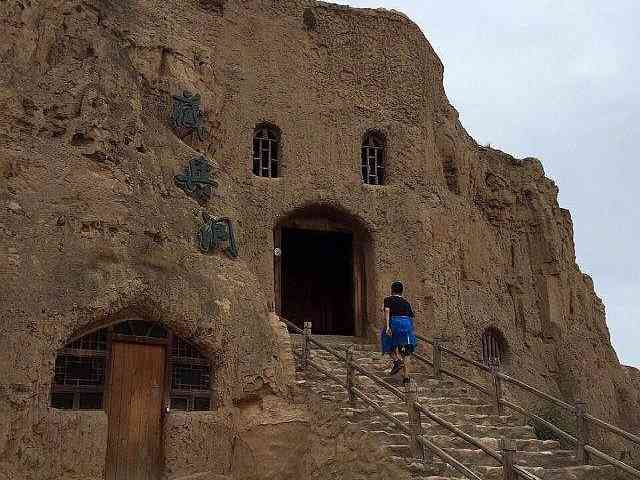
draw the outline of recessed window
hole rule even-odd
[[[489,327],[484,332],[482,336],[482,353],[483,363],[486,365],[490,365],[494,363],[501,366],[504,362],[507,348],[506,341],[501,331],[494,327]]]
[[[58,409],[79,410],[99,410],[105,407],[105,382],[110,364],[110,347],[114,342],[165,345],[169,371],[166,397],[172,410],[211,410],[211,387],[212,382],[210,361],[194,345],[182,338],[174,335],[160,323],[137,320],[129,320],[110,326],[84,336],[69,343],[59,351],[56,359],[54,376],[51,389],[51,406]]]
[[[210,365],[208,359],[201,354],[193,345],[178,337],[173,337],[170,358],[172,375],[171,382],[170,408],[178,410],[199,411],[210,409]]]
[[[382,185],[384,182],[385,142],[384,136],[380,132],[374,131],[370,131],[365,134],[362,145],[361,152],[361,157],[362,179],[365,184],[378,185]]]
[[[275,178],[279,176],[280,140],[280,130],[275,126],[263,124],[255,128],[253,142],[253,173],[257,176]]]
[[[99,331],[81,338],[67,345],[56,357],[54,376],[51,394],[51,405],[55,408],[80,410],[85,409],[103,409],[103,402],[107,352],[106,332]]]

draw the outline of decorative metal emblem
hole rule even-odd
[[[237,246],[234,229],[231,220],[225,217],[211,217],[208,213],[203,211],[202,216],[204,223],[200,228],[198,232],[198,239],[200,250],[204,253],[208,253],[212,250],[220,247],[220,244],[226,243],[227,246],[225,250],[228,255],[234,258],[238,256]]]
[[[173,95],[173,106],[170,118],[170,125],[179,137],[183,138],[195,132],[198,139],[202,141],[206,138],[207,132],[203,122],[205,114],[201,109],[201,98],[199,94],[193,94],[186,90],[182,92],[182,95]]]
[[[175,184],[186,193],[201,203],[209,201],[212,192],[212,188],[217,188],[219,184],[211,178],[209,160],[203,155],[191,159],[188,166],[184,168],[183,173],[174,176]]]

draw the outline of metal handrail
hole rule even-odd
[[[450,431],[467,442],[483,451],[503,465],[503,457],[496,451],[485,446],[449,422],[443,419],[423,406],[419,402],[415,402],[415,408],[432,420]],[[417,439],[422,445],[434,453],[447,463],[451,465],[470,479],[479,480],[484,480],[467,467],[432,442],[426,439],[424,434],[420,434]],[[357,388],[351,385],[351,390],[355,396],[359,398],[384,417],[405,432],[411,434],[410,429],[394,416],[387,412]],[[351,360],[350,365],[361,374],[392,393],[400,399],[406,401],[404,393],[378,376]],[[311,360],[307,360],[307,364],[348,390],[349,385],[338,377]],[[305,336],[310,342],[340,359],[346,361],[347,357],[309,335]],[[514,465],[514,472],[519,475],[530,480],[541,480],[540,478]],[[284,323],[293,329],[304,333],[304,331],[286,319],[280,318]],[[482,388],[478,384],[470,383]]]
[[[571,435],[550,422],[536,415],[517,405],[502,398],[498,389],[498,395],[497,404],[505,406],[544,426],[571,443],[598,457],[608,463],[640,479],[640,471],[608,455],[583,441],[581,446],[579,439]],[[504,381],[517,386],[545,400],[549,401],[574,415],[578,414],[577,408],[526,383],[501,372],[495,371],[483,364],[467,357],[438,343],[431,341],[417,334],[416,337],[437,348],[467,363],[493,375],[495,382]],[[582,418],[587,421],[628,440],[640,447],[640,436],[635,435],[594,416],[584,413]],[[460,381],[488,395],[493,395],[489,390],[474,382],[439,366],[439,371],[444,374]],[[434,363],[424,356],[416,354],[417,359],[433,367]]]

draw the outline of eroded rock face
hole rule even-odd
[[[506,368],[517,377],[571,401],[585,399],[594,414],[625,427],[639,429],[640,395],[637,369],[622,369],[610,342],[603,304],[575,262],[570,214],[557,205],[557,189],[536,159],[519,160],[496,150],[480,147],[466,134],[442,89],[443,66],[418,28],[405,17],[393,12],[349,9],[310,1],[55,1],[43,2],[10,0],[0,4],[0,230],[1,258],[0,367],[0,470],[19,473],[23,478],[73,478],[101,478],[106,420],[100,416],[80,422],[96,422],[86,443],[87,464],[78,465],[62,456],[48,477],[43,466],[57,455],[40,426],[66,418],[47,406],[56,351],[77,331],[121,318],[136,317],[160,321],[178,334],[192,338],[205,353],[223,360],[215,373],[219,410],[198,416],[176,414],[165,442],[167,469],[173,476],[209,471],[214,475],[233,475],[233,468],[249,472],[233,455],[234,444],[253,450],[256,460],[284,446],[283,437],[302,435],[302,419],[272,427],[249,422],[251,403],[269,396],[287,399],[292,368],[279,326],[268,313],[274,302],[274,227],[293,212],[320,207],[345,216],[367,233],[367,292],[360,335],[374,336],[379,320],[378,307],[392,280],[403,278],[418,316],[418,327],[425,335],[444,334],[455,347],[481,357],[480,335],[489,325],[500,329],[508,345]],[[175,186],[174,177],[200,152],[210,157],[220,187],[205,208],[212,214],[230,217],[237,227],[240,257],[232,260],[220,252],[201,254],[195,240],[203,207]],[[282,130],[281,178],[271,180],[251,175],[252,133],[256,125],[267,120]],[[181,137],[169,127],[171,96],[186,90],[201,94],[207,138]],[[380,129],[388,140],[385,186],[364,186],[360,174],[360,144],[365,130]],[[188,458],[187,445],[210,441],[219,452],[214,459],[204,447]],[[290,478],[303,466],[283,465]]]

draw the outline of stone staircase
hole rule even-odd
[[[537,439],[533,429],[518,415],[497,416],[493,406],[478,392],[457,382],[433,379],[429,373],[414,363],[415,374],[412,376],[418,387],[418,402],[490,448],[498,451],[498,438],[503,437],[515,439],[517,447],[516,464],[544,480],[611,480],[619,478],[613,466],[581,466],[576,463],[573,450],[564,450],[559,442]],[[364,432],[375,438],[389,460],[407,471],[411,480],[454,480],[466,477],[434,455],[427,461],[412,457],[409,445],[409,436],[361,402],[350,405],[344,388],[309,366],[306,370],[297,372],[297,384],[312,391],[332,410],[355,430]],[[502,479],[502,468],[497,461],[441,426],[422,418],[423,431],[431,441],[485,479],[496,480]],[[356,387],[397,418],[408,424],[408,416],[405,403],[364,376],[356,374]],[[400,386],[400,377],[389,377],[386,373],[390,367],[390,359],[377,351],[375,346],[358,344],[352,347],[354,361],[394,385]],[[344,381],[346,376],[344,363],[325,350],[312,349],[309,358]],[[332,339],[325,342],[336,350],[343,350],[351,344]],[[301,338],[294,339],[294,348],[301,352]]]

